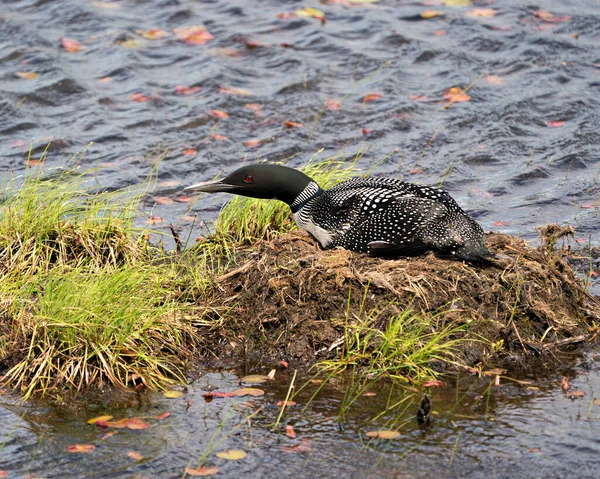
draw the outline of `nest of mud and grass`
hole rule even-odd
[[[250,356],[264,360],[291,360],[307,365],[322,361],[337,368],[360,364],[375,372],[390,371],[394,374],[432,372],[428,368],[450,363],[468,365],[492,361],[497,364],[589,343],[600,318],[600,303],[587,292],[585,284],[569,266],[556,245],[557,240],[569,232],[556,226],[542,231],[543,242],[537,250],[521,239],[499,234],[487,235],[486,244],[497,257],[486,264],[472,264],[428,255],[394,260],[377,258],[340,249],[323,251],[304,233],[292,232],[238,251],[236,264],[214,278],[215,289],[200,302],[218,320],[217,310],[224,312],[203,342],[218,356],[225,354]]]

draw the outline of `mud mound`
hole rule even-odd
[[[395,260],[374,258],[344,250],[321,251],[305,233],[295,232],[270,241],[259,242],[251,249],[239,252],[237,266],[216,279],[217,288],[205,306],[227,312],[220,328],[211,332],[211,345],[222,344],[215,353],[246,354],[255,353],[272,359],[295,359],[306,364],[335,355],[343,341],[345,321],[353,315],[389,304],[393,306],[376,318],[374,327],[385,328],[388,316],[407,308],[433,320],[437,329],[455,325],[464,325],[459,334],[474,340],[459,342],[458,359],[468,364],[491,359],[507,359],[551,351],[587,341],[590,336],[589,326],[600,318],[600,305],[596,299],[587,294],[580,279],[553,248],[533,249],[526,242],[505,235],[491,234],[485,239],[489,249],[499,257],[485,265],[474,265],[429,255]]]

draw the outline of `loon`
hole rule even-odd
[[[280,165],[264,163],[243,166],[221,179],[194,184],[185,188],[189,191],[213,193],[226,192],[254,198],[275,199],[288,203],[298,227],[313,236],[324,249],[340,247],[361,253],[369,253],[376,256],[412,256],[431,250],[442,255],[446,255],[469,261],[481,261],[493,256],[485,247],[483,229],[466,214],[449,194],[440,188],[419,185],[382,177],[355,177],[340,183],[325,191],[310,177],[298,170]]]

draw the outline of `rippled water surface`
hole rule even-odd
[[[188,202],[180,188],[257,158],[303,164],[319,150],[318,158],[368,149],[358,164],[365,168],[377,163],[374,172],[424,183],[444,182],[444,186],[484,227],[533,238],[536,225],[552,222],[576,225],[578,242],[597,241],[600,153],[600,2],[596,0],[485,0],[469,6],[452,6],[458,2],[388,0],[352,6],[351,2],[135,0],[111,1],[39,0],[0,0],[0,170],[20,174],[49,148],[44,167],[62,165],[77,152],[87,147],[82,166],[99,168],[98,181],[109,189],[142,183],[160,158],[157,187],[144,201],[144,212],[186,229],[190,224]],[[373,398],[361,398],[344,421],[337,419],[344,394],[334,387],[317,397],[303,415],[294,408],[283,419],[297,430],[297,440],[287,438],[281,428],[271,432],[287,382],[271,383],[266,398],[255,403],[266,408],[248,423],[231,398],[205,403],[201,395],[209,384],[225,390],[236,385],[236,374],[210,373],[191,385],[185,400],[147,399],[125,405],[104,398],[67,408],[18,402],[6,395],[0,398],[0,468],[16,478],[31,473],[41,477],[181,477],[186,464],[196,465],[204,453],[215,464],[210,438],[225,438],[215,449],[240,448],[250,451],[246,461],[219,464],[225,475],[245,477],[566,477],[597,477],[599,406],[592,402],[600,386],[598,369],[591,358],[572,379],[587,396],[575,401],[565,398],[558,386],[560,377],[543,373],[529,386],[504,384],[487,390],[488,378],[433,393],[436,421],[431,429],[422,431],[412,419],[421,391],[381,391]],[[103,432],[84,423],[87,418],[109,411],[116,416],[156,415],[167,409],[173,415],[144,431],[123,431],[102,440]],[[407,419],[400,439],[387,443],[370,443],[363,432]],[[193,208],[204,221],[215,219],[221,201],[203,197]],[[181,28],[204,25],[203,45],[184,41]],[[452,87],[468,88],[469,101],[449,104],[443,94]],[[67,444],[95,443],[96,452],[82,456],[65,453]],[[292,14],[304,6],[321,9],[327,21]],[[283,453],[280,447],[301,444],[304,437],[312,442],[308,452]],[[392,402],[405,400],[407,404],[374,420]],[[139,464],[125,455],[131,449],[144,455]],[[422,18],[425,10],[439,11],[433,18]]]

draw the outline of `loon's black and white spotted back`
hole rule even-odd
[[[451,196],[440,188],[419,185],[388,178],[374,177],[356,177],[343,182],[325,191],[308,176],[297,170],[279,165],[257,164],[240,168],[221,180],[196,184],[186,188],[193,191],[212,192],[224,191],[251,197],[278,199],[290,205],[298,227],[308,232],[325,248],[341,247],[358,252],[380,255],[414,255],[430,250],[472,261],[485,259],[491,256],[484,243],[484,236],[481,227],[465,213]]]

